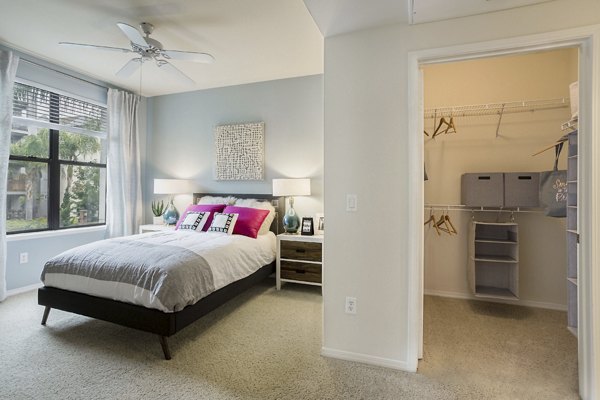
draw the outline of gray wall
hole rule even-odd
[[[104,239],[105,231],[103,227],[90,231],[85,228],[70,230],[67,235],[62,232],[55,236],[47,236],[35,238],[27,238],[27,234],[21,235],[9,235],[7,246],[7,266],[6,270],[7,290],[12,290],[41,283],[40,278],[41,273],[44,263],[50,258],[68,249],[98,240]],[[23,251],[28,253],[28,263],[22,264],[19,263],[19,256]],[[50,233],[43,235],[53,235]]]
[[[311,177],[312,196],[296,199],[295,207],[300,216],[311,216],[323,210],[323,75],[304,77],[279,80],[155,97],[148,99],[147,165],[145,179],[145,221],[151,222],[150,201],[166,197],[153,194],[153,178],[193,179],[197,182],[199,190],[204,192],[243,193],[272,193],[271,179],[283,177]],[[265,121],[265,181],[229,182],[213,180],[214,150],[214,127],[223,124]],[[191,196],[184,195],[175,197],[175,205],[181,211],[191,200]]]

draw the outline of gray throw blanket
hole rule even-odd
[[[206,296],[214,291],[213,274],[209,265],[203,257],[189,250],[180,247],[132,240],[128,238],[117,238],[92,243],[69,250],[51,259],[46,263],[41,276],[42,281],[46,284],[52,274],[66,274],[114,284],[117,291],[132,292],[134,298],[141,297],[140,303],[153,303],[146,306],[167,311],[178,311]],[[158,307],[151,305],[160,302]]]

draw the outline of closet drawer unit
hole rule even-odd
[[[461,176],[461,203],[467,206],[488,207],[504,207],[504,201],[503,185],[504,185],[503,173],[468,173]]]
[[[320,243],[299,241],[281,241],[280,246],[280,254],[282,259],[286,259],[310,261],[321,262],[322,260],[322,244]]]
[[[539,207],[539,173],[535,172],[521,172],[517,173],[504,173],[504,207]]]
[[[281,279],[288,279],[298,281],[318,283],[322,283],[322,268],[320,264],[305,263],[281,260]]]

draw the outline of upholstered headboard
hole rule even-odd
[[[229,196],[241,199],[256,199],[260,201],[268,201],[272,204],[276,211],[275,219],[271,225],[270,230],[276,234],[284,233],[283,224],[283,217],[285,213],[285,197],[276,197],[270,194],[248,194],[226,193],[193,193],[193,204],[196,204],[200,198],[204,196],[227,197]]]

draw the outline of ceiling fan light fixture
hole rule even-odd
[[[130,60],[115,74],[120,77],[130,77],[145,61],[154,60],[157,66],[186,83],[191,84],[196,84],[193,80],[167,60],[177,60],[200,63],[213,63],[215,60],[213,56],[207,53],[192,52],[173,50],[165,50],[161,42],[149,37],[154,30],[153,24],[147,22],[143,22],[139,24],[141,31],[146,35],[143,37],[139,30],[128,24],[120,22],[116,24],[130,41],[131,50],[111,47],[65,42],[59,42],[64,45],[93,48],[116,51],[137,53],[137,57]]]

